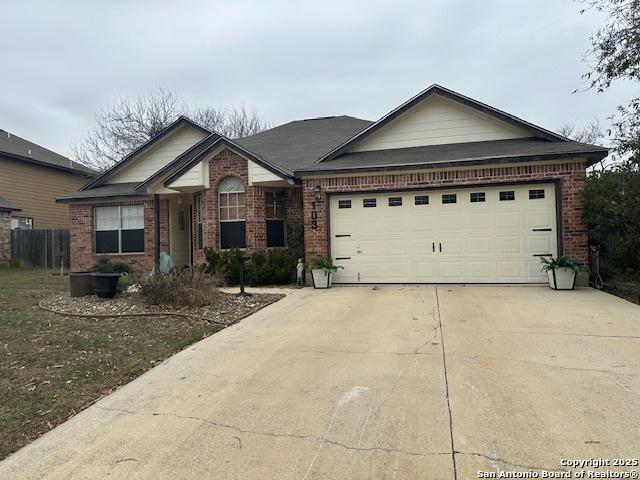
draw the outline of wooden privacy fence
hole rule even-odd
[[[26,267],[34,267],[54,269],[59,269],[61,265],[65,268],[69,268],[70,254],[69,229],[37,229],[33,230],[11,230],[11,259],[12,263],[19,263]]]

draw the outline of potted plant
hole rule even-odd
[[[129,272],[129,266],[123,263],[111,262],[107,257],[101,257],[91,269],[93,273],[95,295],[100,298],[113,298],[117,291],[118,281],[121,275]]]
[[[333,265],[330,259],[323,257],[317,257],[312,260],[311,267],[312,278],[314,286],[314,288],[319,289],[330,288],[332,284],[332,276],[338,269],[343,267]]]
[[[585,269],[572,255],[563,255],[556,258],[541,258],[542,265],[542,270],[546,272],[548,276],[549,284],[550,288],[557,290],[574,290],[576,278],[578,272]]]
[[[94,284],[93,273],[90,271],[83,271],[79,272],[69,272],[70,296],[73,297],[79,297],[94,294]]]

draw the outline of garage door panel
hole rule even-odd
[[[541,228],[551,228],[555,220],[555,215],[553,215],[547,210],[540,210],[538,211],[529,211],[525,212],[525,224],[528,229]]]
[[[518,279],[522,278],[524,273],[524,262],[519,258],[512,260],[500,260],[496,262],[497,276],[500,278],[505,278],[509,281],[518,281]]]
[[[555,189],[552,185],[527,185],[494,187],[490,186],[444,190],[416,191],[401,193],[356,194],[331,197],[330,213],[331,251],[333,257],[352,257],[343,263],[335,262],[346,267],[335,275],[336,282],[399,282],[510,282],[544,282],[546,277],[540,270],[539,258],[532,255],[543,253],[557,254],[556,234]],[[352,200],[350,209],[337,209],[337,198],[348,198]],[[443,194],[456,194],[457,204],[442,204]],[[430,203],[426,205],[415,205],[415,195],[428,195]],[[544,198],[529,199],[529,189],[544,190]],[[388,207],[388,197],[402,197],[402,206]],[[515,200],[500,200],[500,191],[514,191]],[[376,198],[376,207],[362,208],[363,198]],[[471,192],[483,192],[485,201],[471,202]],[[352,237],[334,238],[333,233],[348,234]]]
[[[466,220],[471,231],[492,231],[495,227],[494,218],[491,213],[483,213],[473,212],[468,216]]]
[[[521,236],[515,235],[511,235],[509,236],[500,236],[496,238],[496,255],[502,255],[515,254],[519,256],[523,254],[523,240]]]
[[[502,210],[495,212],[496,224],[496,229],[512,229],[520,231],[522,229],[523,221],[523,214],[520,212],[514,212]]]
[[[495,243],[494,238],[480,237],[473,236],[468,238],[468,253],[475,255],[487,255],[492,253],[494,249]]]
[[[453,261],[441,260],[438,264],[438,277],[440,282],[462,282],[466,281],[466,262],[460,261]]]
[[[436,227],[439,233],[455,232],[459,232],[461,223],[467,222],[468,214],[464,213],[458,213],[451,211],[447,212],[443,212],[439,215]]]
[[[468,273],[468,277],[470,281],[483,282],[492,282],[496,274],[495,264],[492,258],[488,258],[484,260],[475,260],[467,263]]]
[[[549,235],[541,235],[539,236],[528,236],[525,240],[526,248],[525,253],[530,256],[540,254],[552,253],[554,248],[554,242]]]

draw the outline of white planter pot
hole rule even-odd
[[[559,268],[547,271],[550,288],[557,290],[573,290],[575,286],[576,273],[573,269],[565,268]]]
[[[331,272],[326,272],[322,269],[312,269],[311,271],[314,288],[319,289],[323,289],[330,288],[332,283],[332,276]]]

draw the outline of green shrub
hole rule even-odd
[[[143,278],[140,283],[141,287],[140,294],[145,302],[155,305],[166,305],[176,307],[200,307],[210,304],[218,292],[218,285],[214,277],[197,270],[185,269],[180,271],[174,270],[166,272],[157,272]]]
[[[246,284],[259,285],[286,284],[291,282],[296,263],[296,259],[283,249],[275,249],[267,252],[259,251],[252,254],[245,264],[244,280]],[[208,275],[219,276],[227,285],[237,285],[240,281],[240,259],[242,252],[237,249],[220,252],[216,252],[207,248],[205,252],[205,263],[200,267],[200,271]]]
[[[600,245],[603,259],[621,273],[636,275],[640,274],[640,170],[637,164],[631,161],[627,161],[604,171],[592,171],[588,176],[582,197],[583,201],[583,218],[589,230],[589,240],[591,244]]]
[[[106,273],[128,273],[130,269],[129,265],[124,263],[111,261],[108,257],[99,257],[94,265],[89,269],[93,272]]]
[[[238,284],[240,279],[240,260],[242,253],[239,249],[235,248],[227,251],[217,252],[209,248],[204,248],[205,263],[200,266],[200,270],[207,275],[224,279],[227,284],[234,285]]]
[[[285,250],[277,249],[266,252],[260,251],[253,254],[247,269],[249,282],[256,285],[287,284],[291,282],[293,273],[295,269],[296,260]]]

